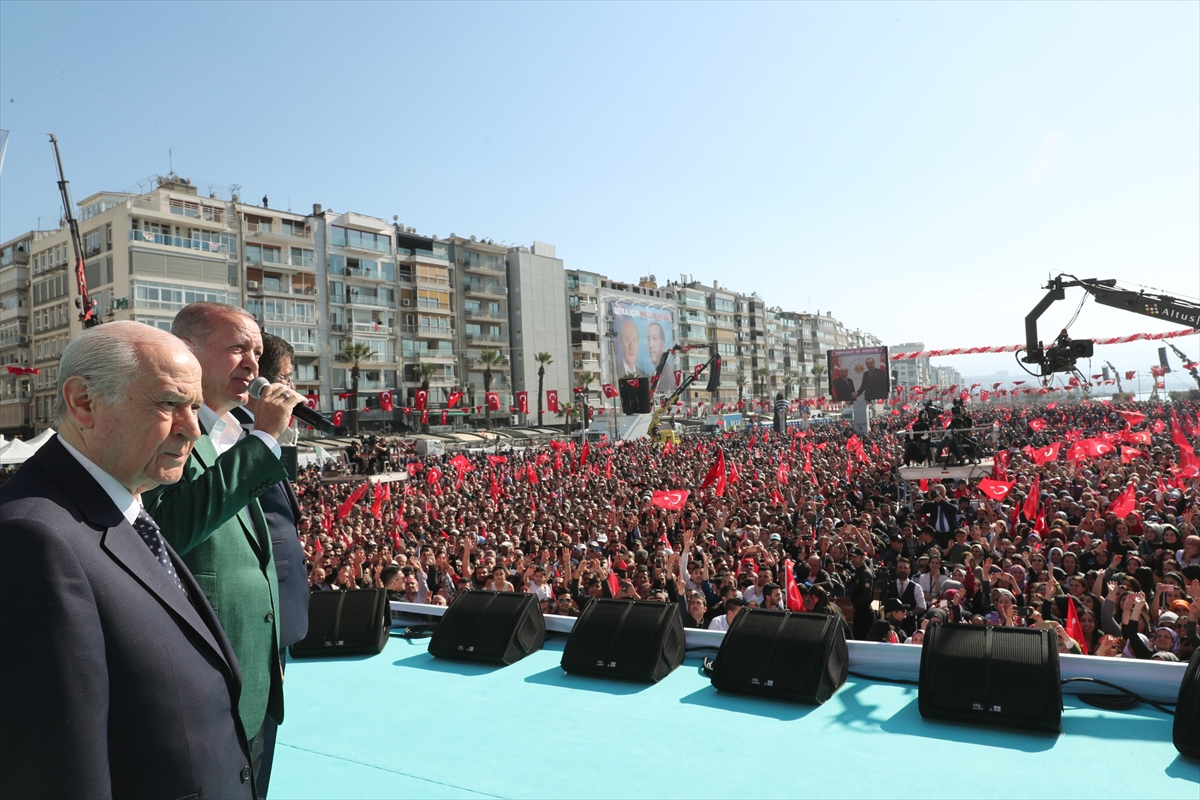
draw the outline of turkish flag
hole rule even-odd
[[[406,469],[410,476],[414,476],[420,472],[424,467],[421,462],[412,462],[408,464]]]
[[[682,370],[675,370],[674,374],[676,386],[682,385]]]
[[[995,500],[999,501],[1003,501],[1015,484],[1012,482],[999,481],[988,478],[984,478],[980,480],[978,488],[985,494]]]
[[[528,413],[528,392],[524,391],[515,392],[515,395],[517,410],[522,413]]]
[[[582,466],[586,461],[590,453],[590,443],[584,440],[580,453],[579,461],[579,465]]]
[[[546,390],[546,400],[547,410],[552,413],[559,413],[559,407],[558,392],[555,390]]]
[[[440,470],[435,467],[430,467],[427,472],[426,477],[427,484],[436,484],[441,478],[443,474]]]
[[[795,579],[793,571],[793,563],[791,559],[786,559],[784,564],[785,568],[785,579],[784,577],[786,603],[789,610],[794,611],[804,611],[805,608],[802,596],[799,591]]]
[[[1067,620],[1065,627],[1068,636],[1079,644],[1083,655],[1088,655],[1087,643],[1080,623],[1075,605],[1075,601],[1073,597],[1068,596]]]
[[[773,505],[783,505],[785,501],[783,497],[779,492],[777,488],[772,488],[772,494],[771,501]]]
[[[1040,489],[1039,484],[1040,480],[1040,476],[1035,476],[1034,480],[1030,488],[1022,509],[1027,520],[1033,520],[1036,515],[1040,500]]]
[[[440,424],[444,426],[449,424],[448,421],[448,417],[449,415],[447,410],[443,409],[440,416]]]
[[[1029,428],[1035,432],[1040,431],[1048,426],[1048,424],[1044,419],[1039,418],[1028,421]]]
[[[727,481],[728,485],[735,485],[741,480],[735,463],[730,463]]]
[[[379,399],[381,410],[389,412],[393,411],[393,392],[390,390],[385,390],[379,394]]]
[[[463,392],[459,391],[454,391],[449,394],[447,404],[447,408],[454,408],[461,400],[463,396]]]
[[[1127,464],[1132,462],[1134,458],[1146,458],[1147,454],[1140,450],[1126,446],[1121,448],[1121,464]]]
[[[1161,365],[1151,366],[1151,372],[1154,377],[1161,377],[1166,374],[1167,368]]]
[[[382,503],[385,498],[384,489],[384,484],[380,482],[375,485],[372,505],[370,510],[372,515],[375,519],[382,519],[381,507]]]
[[[343,421],[344,415],[344,411],[338,410],[333,413],[332,422],[335,427],[341,426]]]
[[[428,425],[429,415],[429,409],[421,409],[421,425]]]
[[[1136,485],[1131,481],[1120,496],[1110,505],[1108,510],[1112,511],[1118,518],[1125,518],[1136,509]]]
[[[304,395],[305,399],[305,404],[308,408],[315,411],[319,402],[319,395],[308,395]]]
[[[702,371],[705,365],[701,364],[693,368],[693,377],[698,378]]]
[[[605,397],[610,399],[617,397],[619,393],[614,385],[609,383],[602,384],[602,392]]]
[[[1031,455],[1036,464],[1040,465],[1057,460],[1062,442],[1056,442],[1046,447],[1033,449]]]
[[[650,504],[671,511],[678,511],[682,510],[689,496],[690,492],[687,490],[682,490],[660,491],[653,491]]]
[[[508,460],[506,456],[487,454],[488,463],[494,466],[507,463]]]
[[[500,401],[498,392],[486,392],[486,400],[487,408],[492,411],[498,411],[500,408]]]
[[[612,479],[613,475],[612,468],[612,461],[611,457],[606,460],[605,469],[605,475],[606,479]]]
[[[725,456],[722,448],[718,448],[717,459],[708,472],[702,482],[701,490],[706,489],[710,486],[714,486],[714,492],[717,497],[722,497],[724,493],[726,483],[725,466]]]
[[[349,514],[351,509],[365,494],[368,487],[368,483],[363,481],[351,494],[337,509],[337,519],[341,519],[345,517]]]
[[[425,410],[427,406],[428,395],[428,391],[423,389],[418,389],[415,394],[415,408],[418,410]]]
[[[1137,375],[1137,371],[1136,370],[1132,371],[1125,371],[1125,380],[1133,380]]]

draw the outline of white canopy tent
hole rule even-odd
[[[21,464],[31,456],[55,434],[54,429],[48,429],[36,437],[27,442],[20,440],[13,440],[0,446],[0,465],[8,465]]]

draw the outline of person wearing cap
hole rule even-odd
[[[916,620],[909,612],[912,607],[895,598],[889,598],[884,605],[884,620],[892,627],[896,634],[899,643],[904,643],[916,629]]]
[[[854,570],[848,590],[849,595],[854,612],[852,630],[855,639],[865,639],[874,621],[874,613],[872,607],[874,596],[874,574],[867,562],[865,550],[855,546],[850,553],[850,562]]]

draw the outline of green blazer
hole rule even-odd
[[[287,477],[284,467],[260,438],[248,435],[219,458],[208,436],[202,436],[196,443],[179,482],[159,487],[143,495],[144,507],[160,526],[163,535],[188,566],[219,619],[236,655],[243,678],[238,710],[248,739],[255,738],[268,712],[276,722],[283,722],[283,702],[277,606],[278,586],[267,525],[256,497]]]

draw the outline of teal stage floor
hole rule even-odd
[[[711,798],[870,797],[893,798],[1075,797],[1200,798],[1200,765],[1181,759],[1171,743],[1171,718],[1144,705],[1129,712],[1101,712],[1066,694],[1062,735],[1046,736],[923,721],[918,714],[916,687],[851,679],[827,704],[811,707],[717,693],[700,670],[698,653],[656,686],[565,675],[559,666],[564,637],[556,637],[540,652],[504,669],[433,659],[422,641],[391,640],[382,655],[358,659],[289,661],[286,680],[287,718],[280,732],[270,799],[299,798]]]

